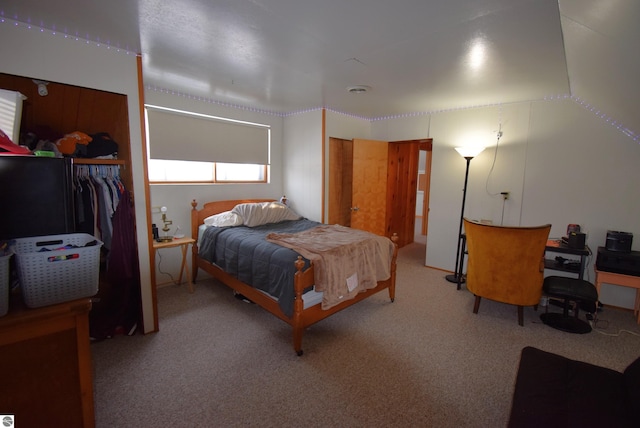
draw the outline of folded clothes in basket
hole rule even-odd
[[[45,248],[46,247],[41,248],[38,252],[45,252],[50,251],[65,250],[77,248],[81,248],[94,246],[98,245],[98,241],[97,240],[93,240],[93,241],[88,242],[84,245],[80,246],[81,245],[70,244],[64,245],[66,246],[56,248],[52,250],[53,249]]]

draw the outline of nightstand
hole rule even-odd
[[[171,241],[167,242],[161,242],[153,241],[153,247],[155,251],[165,248],[181,247],[182,253],[182,258],[179,276],[177,281],[177,285],[181,284],[183,272],[186,270],[187,285],[190,293],[194,292],[193,284],[190,270],[186,267],[187,254],[189,245],[193,245],[195,243],[195,239],[187,237],[181,238],[175,238]]]

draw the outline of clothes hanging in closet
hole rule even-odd
[[[125,190],[121,197],[122,202],[118,205],[113,217],[113,233],[112,248],[108,256],[106,276],[107,282],[101,285],[100,296],[100,301],[90,313],[90,334],[92,339],[101,340],[117,334],[134,334],[141,316],[140,303],[140,280],[134,214],[130,194]]]
[[[110,250],[113,232],[112,218],[123,194],[126,189],[119,176],[119,165],[74,165],[75,179],[74,183],[76,218],[76,231],[80,233],[87,233],[101,240],[106,250]]]

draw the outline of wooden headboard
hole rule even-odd
[[[244,203],[274,202],[274,199],[252,199],[230,200],[213,201],[205,203],[202,209],[197,209],[197,202],[194,198],[191,203],[192,207],[191,216],[191,236],[197,240],[198,236],[198,227],[205,222],[203,220],[212,215],[232,210],[236,205]]]

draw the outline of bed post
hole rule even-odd
[[[393,255],[392,258],[390,270],[391,270],[391,275],[390,279],[391,281],[388,289],[391,302],[395,300],[396,276],[397,261],[399,236],[394,232],[390,239],[394,245]]]
[[[303,287],[300,283],[300,279],[305,263],[301,256],[298,256],[295,265],[297,271],[294,277],[294,291],[295,295],[294,300],[294,309],[292,319],[294,349],[299,357],[303,354],[302,345],[302,338],[304,329],[302,317],[302,313],[304,308],[304,304],[302,296],[303,292]]]
[[[191,277],[194,284],[196,281],[198,271],[197,260],[198,248],[197,250],[198,242],[198,231],[199,225],[197,205],[197,202],[194,198],[191,203],[192,207],[191,214],[191,236],[196,242],[191,246],[192,252],[192,256],[191,265],[192,273]]]

